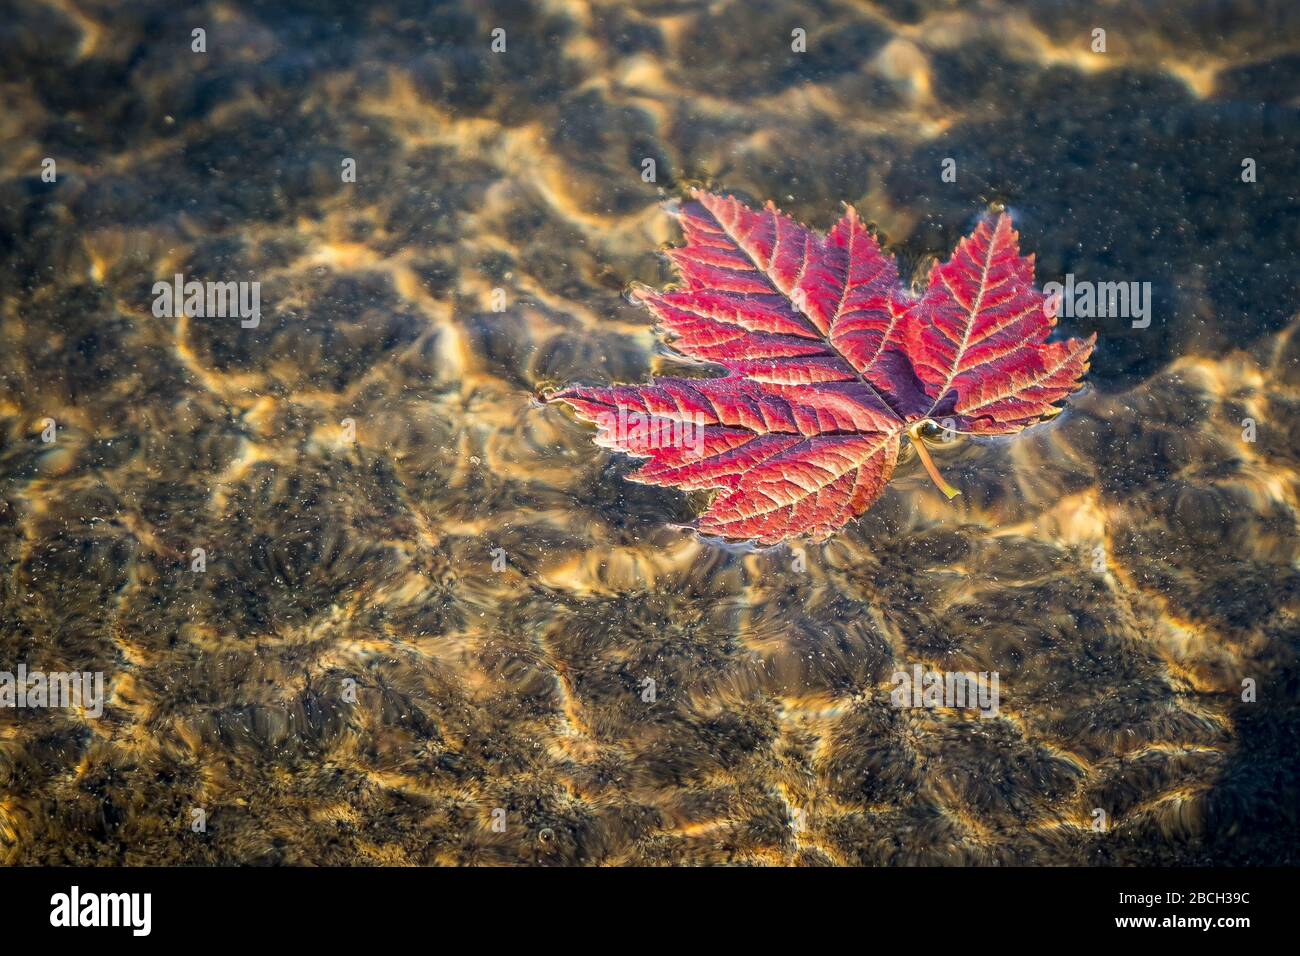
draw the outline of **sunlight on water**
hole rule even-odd
[[[0,668],[103,673],[105,709],[0,708],[0,861],[7,863],[1121,863],[1284,862],[1294,858],[1300,531],[1300,243],[1294,230],[1296,21],[1198,24],[1158,5],[1113,10],[1106,56],[1090,50],[1092,22],[1055,3],[752,4],[637,3],[220,5],[202,57],[149,23],[164,3],[22,2],[0,48],[0,218]],[[1062,317],[1066,335],[1100,334],[1088,386],[1059,418],[1014,438],[940,443],[931,452],[960,497],[946,501],[912,455],[872,510],[826,542],[756,548],[721,544],[683,530],[708,499],[626,482],[632,464],[593,445],[594,429],[536,398],[544,388],[713,373],[667,350],[629,289],[673,280],[660,251],[681,239],[663,204],[703,182],[826,228],[849,201],[879,229],[909,279],[996,201],[1011,207],[1039,280],[1150,282],[1150,327],[1121,316]],[[958,706],[897,706],[890,697],[911,669],[999,677],[996,714]],[[259,283],[260,315],[197,316],[158,307],[155,286],[183,281]],[[809,54],[790,51],[791,30],[807,23]],[[1243,156],[1258,160],[1259,182],[1241,180]],[[503,54],[488,49],[496,25],[510,37]]]

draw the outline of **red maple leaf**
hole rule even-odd
[[[1060,413],[1058,403],[1078,388],[1096,338],[1046,342],[1055,320],[1044,294],[1033,286],[1033,258],[1019,255],[1017,235],[1007,214],[983,221],[947,262],[933,266],[919,298],[900,282],[895,261],[884,254],[851,207],[824,237],[781,214],[770,202],[758,213],[732,198],[696,190],[678,212],[686,244],[668,253],[682,277],[680,288],[640,294],[681,354],[722,366],[729,374],[713,379],[661,378],[647,385],[567,388],[547,398],[569,404],[581,418],[598,424],[597,444],[648,460],[630,479],[688,490],[720,490],[695,526],[703,533],[769,545],[801,534],[822,540],[864,511],[881,495],[896,466],[903,436],[910,439],[932,480],[950,498],[959,493],[939,476],[921,436],[940,428],[973,435],[1009,434]]]

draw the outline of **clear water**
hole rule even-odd
[[[224,3],[11,0],[0,37],[0,669],[102,673],[104,708],[0,707],[0,860],[8,863],[787,864],[1294,863],[1297,843],[1300,308],[1300,7],[1276,2],[1121,4],[890,2]],[[952,443],[935,456],[962,496],[948,503],[910,459],[873,510],[827,543],[760,550],[726,547],[675,528],[701,509],[697,498],[625,482],[630,465],[592,446],[590,429],[532,398],[544,385],[639,381],[680,367],[624,288],[672,280],[658,252],[678,236],[660,204],[691,183],[708,183],[825,228],[852,202],[911,272],[947,250],[993,202],[1012,210],[1040,280],[1151,283],[1150,325],[1122,316],[1062,318],[1066,334],[1100,333],[1088,388],[1057,421],[1009,440]],[[155,314],[155,284],[179,274],[198,281],[260,283],[261,322]],[[998,673],[999,713],[893,705],[895,673]]]

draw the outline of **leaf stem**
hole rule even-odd
[[[960,490],[948,484],[939,472],[919,435],[919,429],[927,422],[921,422],[912,426],[908,431],[909,438],[929,476],[938,489],[950,500],[961,494]]]

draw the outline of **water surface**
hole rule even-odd
[[[1081,864],[1294,863],[1297,844],[1300,305],[1300,7],[1274,2],[1109,4],[892,2],[208,3],[14,0],[0,37],[0,667],[103,672],[105,713],[0,708],[0,860],[9,863],[589,864]],[[912,272],[948,250],[994,202],[1010,208],[1041,280],[1151,282],[1150,327],[1120,317],[1062,319],[1064,334],[1100,333],[1089,387],[1058,420],[1010,440],[955,444],[935,454],[962,497],[948,503],[910,459],[873,510],[827,543],[756,551],[722,546],[677,529],[701,502],[623,480],[632,466],[591,446],[591,430],[532,398],[546,384],[633,381],[681,369],[624,288],[672,280],[659,249],[678,238],[660,202],[704,182],[826,228],[852,202]],[[891,706],[892,674],[911,667],[1000,674],[999,716]],[[154,283],[175,276],[261,284],[262,321],[154,315]]]

